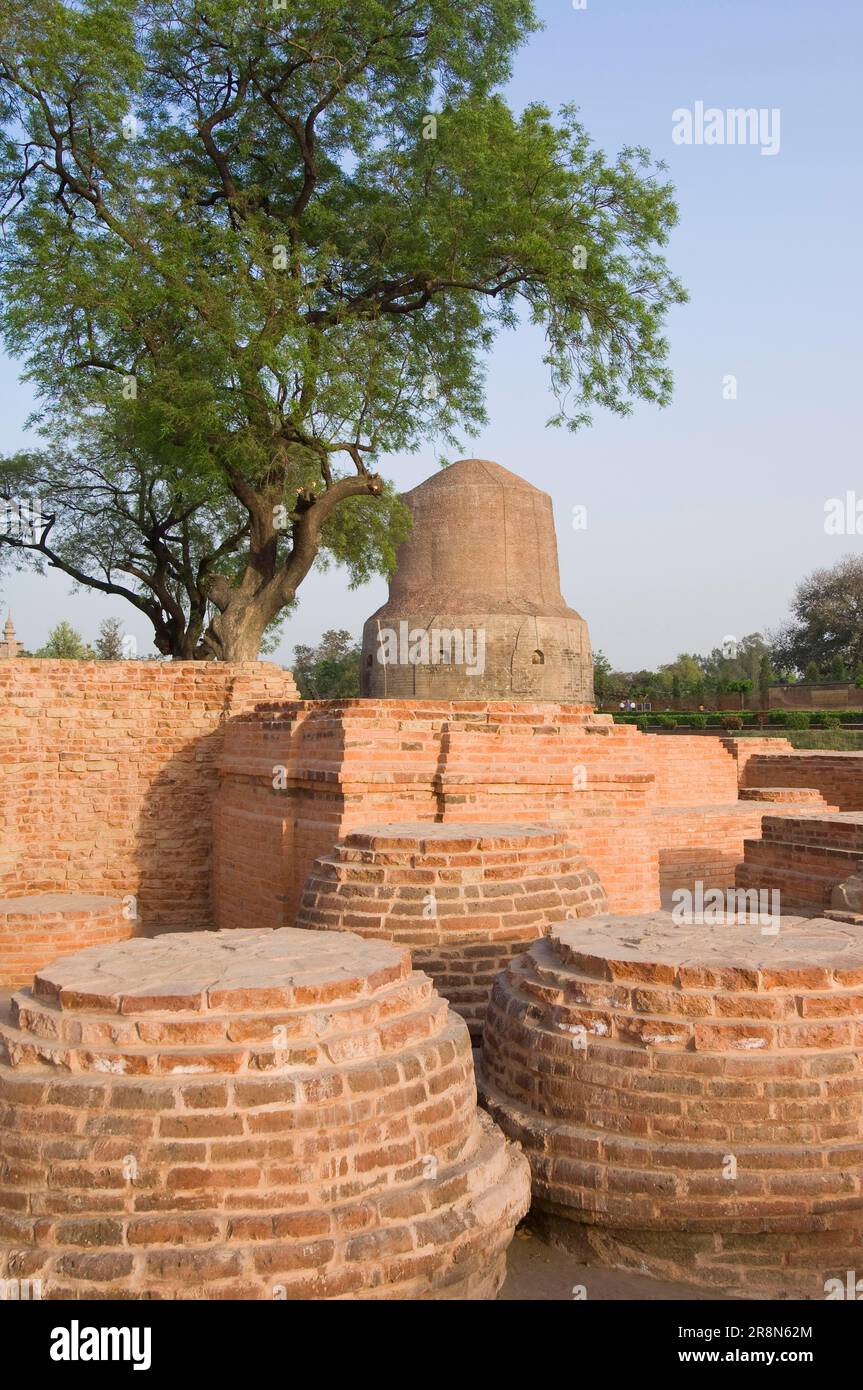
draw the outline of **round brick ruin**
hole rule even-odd
[[[133,934],[134,922],[124,913],[122,898],[101,895],[50,893],[39,893],[0,899],[0,988],[14,988],[29,983],[35,973],[58,956],[93,946],[106,945],[129,938]]]
[[[677,926],[667,913],[637,917],[604,917],[561,926],[512,963],[495,987],[488,1012],[478,1081],[482,1104],[528,1155],[533,1175],[533,1220],[541,1234],[592,1261],[745,1297],[825,1298],[825,1281],[859,1268],[863,1237],[863,933],[822,919],[784,919],[777,936],[750,925]]]
[[[486,824],[440,824],[413,822],[356,830],[346,835],[330,854],[318,859],[306,883],[296,925],[317,930],[351,930],[364,937],[389,939],[410,947],[415,964],[431,976],[440,992],[467,1022],[473,1037],[479,1040],[491,987],[500,970],[562,917],[581,918],[607,909],[603,885],[563,829],[548,825]]]
[[[0,1029],[0,1278],[40,1280],[42,1298],[271,1299],[481,1299],[495,1296],[504,1277],[506,1248],[530,1198],[526,1160],[477,1106],[468,1032],[401,948],[356,937],[285,930],[171,934],[78,953],[40,971],[32,990],[17,994]]]

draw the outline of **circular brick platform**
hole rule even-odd
[[[96,945],[105,945],[130,938],[135,923],[123,914],[122,900],[116,897],[79,894],[41,893],[9,898],[0,898],[0,987],[15,987],[29,983],[35,972],[58,956]]]
[[[491,824],[435,824],[414,822],[354,830],[314,865],[302,897],[297,926],[319,930],[353,930],[363,936],[391,940],[410,946],[416,965],[428,973],[452,1007],[466,1019],[474,1039],[479,1039],[489,995],[495,977],[511,958],[547,932],[552,922],[592,915],[608,906],[600,880],[562,829],[545,825]]]
[[[170,935],[79,953],[41,971],[31,991],[13,996],[10,1019],[0,1025],[0,1171],[0,1277],[41,1279],[43,1298],[485,1298],[495,1296],[505,1273],[505,1250],[529,1200],[528,1164],[477,1106],[468,1031],[400,948],[346,934],[244,930]]]
[[[777,936],[746,925],[677,927],[667,913],[639,917],[605,917],[560,926],[510,966],[495,986],[487,1017],[479,1081],[481,1100],[508,1135],[522,1143],[533,1170],[534,1221],[545,1236],[604,1264],[746,1296],[824,1298],[824,1281],[859,1267],[863,1240],[863,932],[823,920],[785,919]]]

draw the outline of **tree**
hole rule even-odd
[[[377,468],[382,454],[407,452],[432,436],[448,447],[483,423],[483,360],[497,332],[526,316],[544,328],[558,424],[583,425],[596,405],[625,414],[635,398],[666,404],[672,390],[663,327],[668,307],[686,298],[662,256],[676,213],[670,187],[643,149],[626,149],[610,163],[593,147],[572,109],[555,119],[539,104],[515,115],[499,94],[514,52],[536,25],[530,0],[403,0],[393,8],[374,0],[293,0],[289,10],[230,0],[9,0],[0,25],[0,184],[5,235],[0,243],[0,324],[8,350],[23,360],[39,395],[46,451],[14,460],[15,480],[41,501],[47,518],[34,539],[2,537],[20,553],[65,571],[78,583],[122,596],[151,618],[158,650],[169,655],[251,659],[320,556],[347,563],[353,583],[390,568],[406,511]]]
[[[797,586],[791,606],[791,619],[773,638],[777,661],[802,672],[813,662],[819,669],[829,669],[834,658],[840,656],[845,670],[855,670],[863,661],[863,555],[848,555],[831,568],[822,568],[815,571]]]
[[[820,679],[820,672],[817,662],[813,660],[808,662],[805,668],[804,675],[804,679],[807,683],[814,684],[818,683]]]
[[[317,646],[298,645],[294,649],[294,661],[293,673],[303,699],[357,698],[360,693],[361,647],[347,630],[327,630]]]
[[[608,698],[611,690],[611,683],[612,673],[610,661],[601,650],[596,650],[593,655],[594,692],[597,702],[601,704]]]
[[[95,654],[97,659],[107,661],[116,661],[124,658],[125,654],[123,643],[123,629],[120,621],[113,618],[108,618],[101,623],[95,647]]]
[[[43,658],[93,660],[95,655],[93,649],[84,642],[80,634],[65,621],[62,621],[50,631],[47,643],[34,654],[38,657]]]
[[[735,687],[737,682],[748,679],[754,685],[758,681],[762,656],[771,654],[769,645],[761,633],[755,632],[734,641],[729,641],[720,648],[715,648],[705,657],[698,659],[702,667],[707,685],[718,693],[723,693]]]
[[[830,664],[830,671],[831,679],[838,682],[843,681],[847,679],[847,671],[843,657],[841,652],[837,652],[832,658]]]
[[[774,679],[774,672],[769,652],[763,652],[759,664],[758,683],[761,705],[763,709],[769,708],[769,697],[771,685]]]

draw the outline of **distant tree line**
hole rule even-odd
[[[676,660],[652,670],[616,671],[601,650],[594,655],[594,677],[597,700],[602,703],[619,700],[660,702],[675,699],[695,699],[747,693],[757,688],[764,698],[771,684],[828,681],[852,681],[863,688],[863,556],[848,555],[833,567],[816,570],[796,587],[788,621],[774,633],[753,633],[736,640],[730,638],[707,654],[681,653]]]

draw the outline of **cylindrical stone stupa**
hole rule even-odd
[[[0,1280],[39,1281],[42,1299],[478,1299],[494,1297],[504,1277],[506,1249],[529,1201],[529,1170],[522,1155],[478,1108],[468,1030],[411,963],[407,949],[353,935],[287,930],[171,934],[78,952],[41,970],[32,989],[14,996],[8,1018],[0,1020]]]
[[[413,516],[413,530],[399,549],[388,600],[363,626],[362,695],[378,698],[506,699],[562,701],[585,705],[593,702],[592,656],[586,621],[562,598],[551,497],[495,463],[470,458],[448,466],[403,496]]]

